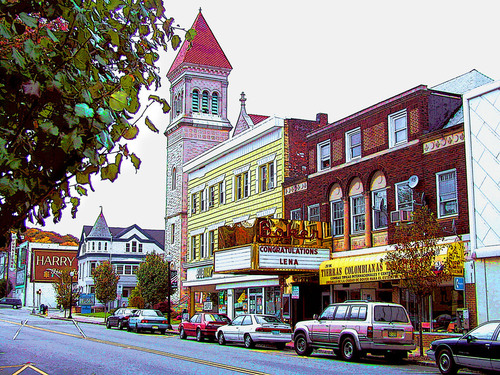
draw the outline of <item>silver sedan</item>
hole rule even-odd
[[[256,343],[267,343],[274,344],[279,349],[284,349],[287,343],[291,341],[291,335],[292,331],[290,325],[282,322],[275,316],[260,314],[246,314],[237,316],[230,324],[217,328],[216,337],[220,345],[224,345],[227,342],[237,342],[244,343],[246,348],[250,348],[254,347]]]
[[[168,321],[164,316],[159,310],[147,309],[140,309],[135,312],[129,318],[129,324],[127,329],[130,331],[133,330],[136,332],[139,332],[143,330],[158,331],[164,335],[168,327]]]

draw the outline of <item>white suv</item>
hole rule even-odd
[[[345,360],[354,362],[358,357],[367,353],[376,354],[384,354],[388,360],[400,360],[407,357],[408,352],[416,348],[413,335],[413,327],[409,319],[407,312],[403,306],[393,303],[362,301],[347,301],[329,305],[318,318],[316,314],[313,320],[298,322],[295,327],[293,337],[295,351],[299,355],[309,356],[315,348],[327,348],[331,349]]]

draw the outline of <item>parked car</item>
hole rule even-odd
[[[500,320],[496,320],[484,323],[469,332],[460,338],[453,338],[439,339],[432,342],[430,350],[427,351],[427,355],[432,359],[436,361],[437,366],[442,374],[456,374],[460,368],[476,369],[490,371],[500,371]]]
[[[238,316],[229,324],[219,327],[216,332],[216,336],[220,345],[224,345],[227,342],[242,342],[246,348],[250,348],[254,347],[256,343],[265,343],[274,344],[279,349],[283,349],[287,343],[291,341],[291,334],[292,330],[290,325],[282,322],[273,315],[255,314],[244,314]]]
[[[129,331],[133,330],[138,333],[144,330],[149,330],[154,333],[155,331],[159,331],[161,334],[165,334],[168,327],[168,321],[164,316],[159,310],[149,309],[140,309],[133,313],[135,314],[130,315],[127,329]]]
[[[18,309],[22,307],[22,303],[20,299],[14,298],[5,297],[0,299],[0,307],[11,307],[15,309]]]
[[[367,353],[376,354],[384,354],[387,359],[398,361],[407,356],[408,352],[416,348],[413,335],[413,328],[405,308],[399,304],[368,301],[347,301],[343,303],[335,303],[327,306],[320,316],[315,315],[313,320],[298,322],[295,327],[293,337],[295,350],[298,355],[309,356],[315,348],[326,348],[333,349],[334,353],[341,356],[345,361],[355,361],[358,357]]]
[[[118,308],[114,313],[107,318],[106,322],[106,326],[109,330],[112,327],[118,327],[121,331],[123,328],[127,328],[129,324],[129,320],[130,316],[134,314],[138,309],[126,308]]]
[[[197,341],[203,341],[205,337],[213,339],[216,338],[215,334],[218,327],[230,323],[231,321],[226,315],[215,313],[196,313],[187,321],[182,321],[179,325],[178,329],[181,339],[185,339],[189,336],[195,336]]]

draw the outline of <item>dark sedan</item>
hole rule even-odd
[[[486,322],[459,338],[451,338],[435,340],[431,344],[431,349],[426,353],[430,358],[435,360],[438,367],[442,374],[456,374],[460,368],[465,368],[492,371],[500,371],[500,321],[494,321]]]
[[[190,320],[180,322],[178,329],[181,339],[185,339],[189,336],[195,336],[197,341],[203,341],[204,337],[215,339],[215,334],[218,327],[225,325],[232,321],[224,314],[212,313],[196,313]]]
[[[118,327],[121,331],[121,329],[128,328],[128,324],[130,316],[134,314],[138,309],[126,308],[119,308],[111,315],[107,318],[106,322],[106,326],[108,329],[112,327]]]

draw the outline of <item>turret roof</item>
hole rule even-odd
[[[197,17],[192,26],[196,31],[196,35],[191,43],[186,40],[185,39],[177,55],[168,72],[167,75],[169,75],[183,63],[203,65],[227,69],[233,69],[227,58],[208,25],[200,10]]]
[[[112,236],[109,228],[105,219],[102,210],[95,223],[87,237],[88,238],[103,239],[107,239],[111,240]]]

